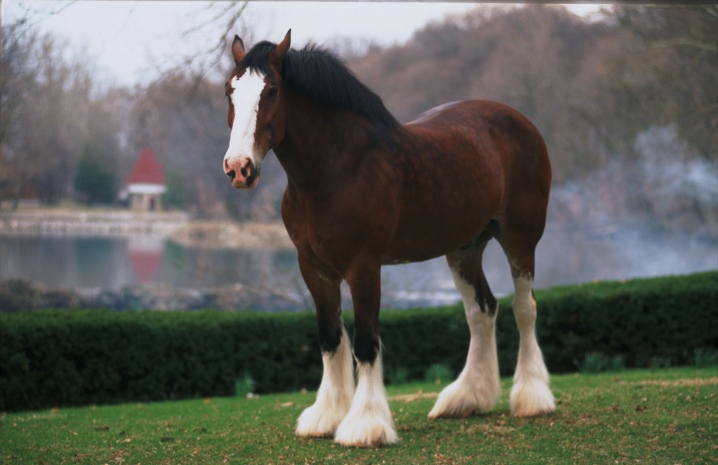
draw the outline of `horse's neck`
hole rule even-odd
[[[300,189],[307,188],[317,191],[323,186],[328,188],[345,178],[347,172],[360,163],[369,142],[365,136],[369,131],[370,123],[358,116],[347,112],[335,112],[327,108],[316,105],[307,105],[306,99],[289,99],[286,109],[286,123],[283,141],[274,150],[288,177],[291,184]]]

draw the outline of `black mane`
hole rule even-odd
[[[361,115],[371,121],[379,122],[387,126],[397,126],[398,122],[385,107],[379,96],[363,85],[335,54],[314,44],[309,44],[301,50],[289,50],[284,59],[281,72],[281,77],[290,89],[327,104],[334,105]],[[251,71],[260,72],[265,75],[270,75],[268,56],[276,48],[276,44],[264,41],[255,45],[246,55],[239,66],[248,67]]]

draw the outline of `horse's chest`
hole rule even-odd
[[[352,242],[351,237],[351,227],[342,219],[341,215],[321,214],[321,211],[303,207],[297,204],[293,208],[283,214],[288,233],[299,254],[316,265],[320,264],[336,273],[342,274],[350,258],[351,247],[347,245]]]

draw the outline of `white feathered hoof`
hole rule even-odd
[[[298,420],[295,434],[300,437],[325,437],[330,438],[334,436],[338,427],[348,411],[348,403],[346,408],[327,408],[317,403],[303,411]]]
[[[460,377],[441,392],[434,406],[428,416],[431,419],[444,418],[464,418],[477,413],[490,411],[494,408],[500,395],[500,385],[497,377],[495,382],[490,382],[484,386],[478,383],[473,383]]]
[[[336,432],[335,437],[335,441],[338,445],[353,447],[378,447],[397,443],[399,439],[394,427],[390,412],[378,413],[363,413],[355,415],[351,413],[343,420]]]
[[[333,437],[339,425],[350,409],[355,390],[353,368],[353,362],[349,340],[346,330],[342,327],[342,337],[340,345],[334,353],[326,352],[322,354],[324,371],[322,380],[315,403],[310,407],[304,410],[298,419],[295,434],[301,437]]]
[[[516,381],[512,388],[510,396],[511,412],[513,416],[522,417],[531,417],[550,413],[555,411],[555,406],[554,397],[549,387],[547,382],[539,379]]]
[[[383,384],[381,357],[378,357],[374,364],[360,363],[357,368],[358,376],[358,386],[350,410],[337,429],[335,436],[335,442],[340,445],[354,447],[377,447],[398,442],[398,438]]]

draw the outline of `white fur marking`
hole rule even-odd
[[[358,376],[357,390],[349,412],[337,429],[335,440],[338,444],[357,447],[372,447],[399,442],[395,429],[382,378],[382,366],[381,355],[379,355],[373,365],[368,363],[359,363],[357,368]]]
[[[498,307],[493,315],[488,314],[491,309],[481,309],[476,300],[476,295],[473,285],[464,280],[456,271],[452,269],[452,276],[464,303],[465,311],[471,334],[470,345],[465,368],[456,380],[442,391],[433,408],[429,414],[429,418],[450,417],[466,417],[477,411],[488,411],[494,407],[500,395],[500,385],[495,333],[495,321]]]
[[[230,162],[234,159],[249,159],[256,165],[254,154],[255,141],[254,136],[256,128],[256,119],[261,93],[265,85],[264,76],[247,71],[240,79],[235,77],[229,82],[233,90],[231,97],[234,108],[234,117],[230,139],[229,146],[224,158]]]
[[[535,335],[536,303],[532,294],[532,280],[524,277],[514,278],[515,293],[513,309],[520,335],[519,355],[510,397],[511,409],[513,415],[521,417],[533,416],[554,411],[555,407],[554,398],[549,387],[549,376]]]
[[[322,379],[315,403],[301,414],[297,422],[296,435],[308,437],[332,437],[335,433],[337,428],[350,409],[355,388],[354,384],[353,361],[349,339],[346,330],[342,327],[342,338],[339,346],[333,354],[323,353],[323,364],[324,370]]]

